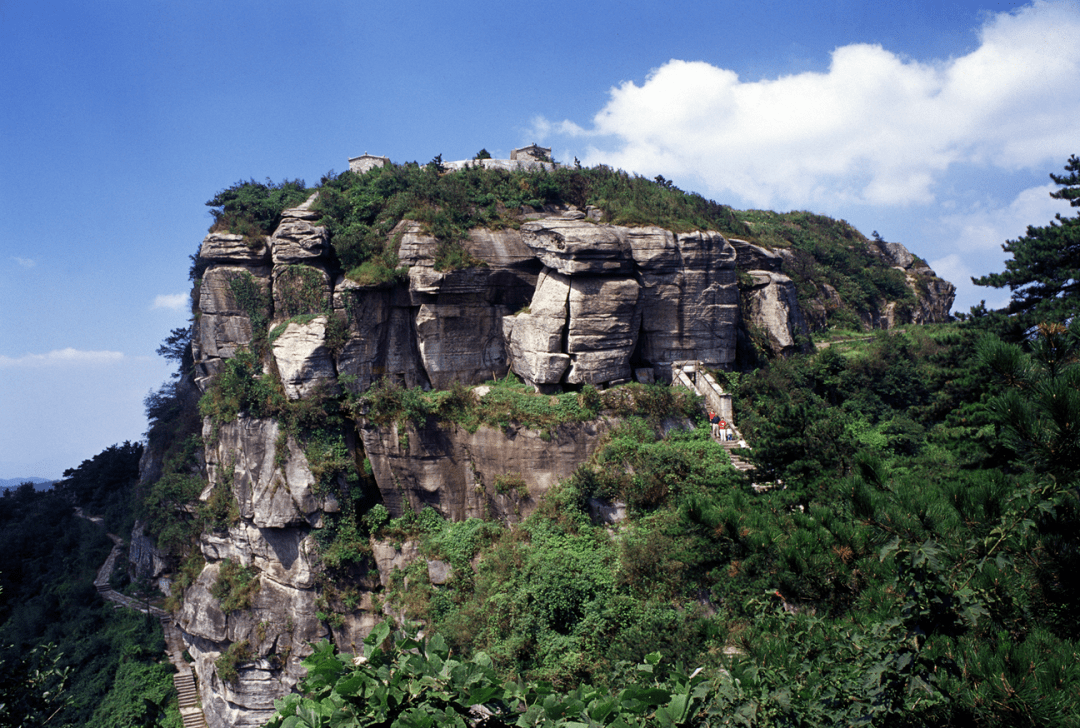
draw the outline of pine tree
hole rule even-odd
[[[1025,329],[1030,330],[1042,322],[1066,322],[1080,313],[1080,217],[1065,218],[1058,214],[1047,226],[1028,226],[1025,237],[1005,242],[1002,249],[1014,256],[1004,264],[1007,270],[971,280],[977,285],[999,288],[1008,286],[1012,292],[1011,302],[1004,312],[1019,318]],[[1073,154],[1065,165],[1066,175],[1049,174],[1053,181],[1064,188],[1050,193],[1052,198],[1068,200],[1073,207],[1080,207],[1080,160]]]

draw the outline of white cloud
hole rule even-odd
[[[1068,202],[1051,198],[1049,193],[1060,189],[1056,184],[1047,185],[1022,190],[1008,206],[989,209],[978,209],[946,215],[940,218],[940,226],[948,232],[958,250],[968,252],[994,251],[1003,253],[1000,248],[1006,241],[1017,239],[1025,234],[1028,225],[1040,226],[1048,224],[1058,212],[1066,216],[1070,209]]]
[[[184,310],[190,303],[190,298],[188,294],[162,294],[155,297],[152,308],[155,309]]]
[[[0,354],[0,367],[31,367],[102,364],[119,362],[125,358],[122,353],[110,351],[83,351],[70,348],[52,351],[45,354],[27,354],[21,357],[11,357]]]
[[[595,140],[582,161],[591,164],[604,163],[645,174],[699,178],[712,193],[732,193],[758,206],[836,206],[846,203],[885,205],[925,204],[934,201],[936,180],[952,165],[968,164],[1013,170],[1042,168],[1074,151],[1076,123],[1080,110],[1080,8],[1075,0],[1039,0],[1015,12],[992,15],[979,31],[979,46],[966,56],[927,63],[904,59],[878,45],[856,44],[836,48],[826,73],[799,73],[771,80],[743,83],[735,72],[705,63],[673,60],[654,70],[641,86],[628,82],[612,89],[606,106],[595,116],[591,130],[537,118],[532,127],[542,133],[608,137],[614,141]]]
[[[980,300],[985,300],[989,308],[998,309],[1007,305],[1011,295],[1009,289],[975,286],[970,279],[1003,270],[1008,256],[1001,247],[1007,240],[1014,240],[1024,235],[1029,225],[1041,226],[1049,224],[1057,213],[1067,214],[1070,208],[1067,202],[1051,198],[1049,193],[1058,189],[1058,185],[1048,184],[1023,190],[1007,205],[999,207],[974,206],[962,212],[951,212],[937,218],[931,248],[945,254],[928,262],[939,276],[953,283],[957,289],[957,309],[962,310]]]
[[[29,259],[15,256],[12,256],[12,259],[16,261],[18,265],[19,265],[25,268],[30,268],[35,267],[36,263],[33,259]]]

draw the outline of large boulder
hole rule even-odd
[[[326,346],[326,332],[329,319],[325,316],[318,316],[307,322],[289,322],[283,331],[272,341],[272,352],[287,397],[292,401],[307,397],[320,388],[325,392],[332,392],[337,390],[337,378],[331,353]]]
[[[521,226],[522,239],[545,266],[565,275],[589,274],[593,275],[629,273],[633,266],[627,241],[620,235],[621,229],[613,226],[595,224],[583,219],[568,219],[560,217],[527,222]]]
[[[285,265],[297,263],[308,263],[327,258],[331,250],[328,234],[325,227],[313,225],[322,215],[310,209],[311,203],[315,200],[314,196],[303,205],[282,212],[282,219],[271,238],[271,247],[274,265]]]
[[[639,302],[640,286],[633,276],[588,277],[574,276],[571,280],[568,300],[569,314],[566,351],[571,356],[571,366],[566,378],[568,383],[603,383],[630,378],[630,357],[634,350],[641,321]]]
[[[534,294],[528,310],[517,314],[507,325],[510,354],[513,370],[526,381],[534,385],[556,384],[561,380],[570,363],[570,358],[564,348],[569,308],[570,278],[546,268],[539,276]]]
[[[238,505],[239,516],[260,528],[279,528],[303,525],[321,526],[323,511],[337,511],[339,506],[334,493],[316,493],[317,485],[304,453],[291,436],[283,437],[277,420],[241,417],[234,421],[216,426],[207,418],[203,432],[204,439],[214,444],[206,448],[206,462],[210,483],[202,495],[202,500],[209,500],[215,486],[229,488]],[[277,447],[284,447],[284,457],[278,456]]]
[[[267,236],[250,236],[221,232],[211,232],[204,239],[199,250],[199,258],[204,262],[220,264],[255,266],[269,264],[271,255]]]
[[[747,305],[744,314],[748,327],[761,333],[772,356],[784,356],[809,349],[809,330],[798,303],[796,285],[785,275],[766,270],[748,271],[753,280],[753,286],[744,292]]]

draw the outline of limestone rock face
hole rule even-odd
[[[165,572],[169,565],[167,561],[157,549],[153,539],[145,534],[145,521],[136,521],[131,535],[128,552],[128,559],[134,568],[137,575],[142,578],[155,579]]]
[[[331,354],[324,345],[328,320],[326,316],[319,316],[306,323],[290,322],[272,344],[273,355],[287,396],[293,400],[308,397],[318,386],[330,391],[336,390],[336,374]]]
[[[195,324],[192,345],[196,368],[196,379],[201,389],[205,389],[210,378],[220,370],[224,360],[234,356],[238,348],[249,344],[254,333],[250,313],[238,299],[235,290],[247,288],[256,293],[248,303],[255,306],[254,312],[262,316],[264,321],[269,321],[270,315],[270,268],[266,266],[251,266],[221,265],[208,268],[204,273],[200,287],[198,303],[200,315]]]
[[[362,441],[385,505],[395,516],[403,514],[407,507],[417,512],[428,505],[452,521],[479,516],[517,522],[535,508],[540,496],[562,479],[570,476],[578,464],[587,460],[611,426],[604,420],[562,425],[547,440],[541,432],[520,427],[496,428],[482,426],[472,433],[453,425],[414,425],[379,427],[362,419],[359,423]],[[526,485],[525,492],[500,493],[496,486],[498,478],[512,474],[520,476]]]
[[[694,359],[716,367],[729,366],[734,360],[736,329],[739,316],[739,305],[734,250],[720,234],[711,232],[663,235],[654,228],[640,230],[633,240],[643,243],[634,247],[635,257],[639,261],[642,290],[642,358],[655,366],[659,376],[669,379],[670,362]]]
[[[303,207],[283,211],[281,222],[271,238],[272,257],[274,265],[284,265],[310,262],[328,257],[330,250],[329,239],[325,227],[312,225],[313,221],[318,220],[321,215]]]
[[[628,273],[632,267],[627,243],[614,226],[598,225],[579,219],[553,218],[524,223],[521,229],[522,239],[545,266],[565,275],[586,274],[594,275]]]
[[[259,589],[252,598],[250,607],[227,614],[222,611],[212,592],[221,575],[221,564],[209,562],[191,587],[185,592],[183,605],[177,618],[199,679],[200,692],[208,725],[212,728],[230,728],[234,726],[260,726],[273,714],[274,700],[292,689],[305,672],[299,663],[311,652],[309,644],[326,636],[328,631],[317,618],[314,591],[297,589],[260,577]],[[216,662],[233,645],[239,656],[235,664],[237,676],[234,681],[223,680],[218,674]]]
[[[428,387],[429,382],[413,333],[412,313],[408,291],[387,286],[364,287],[342,278],[335,287],[334,314],[344,320],[348,328],[348,337],[336,360],[338,375],[356,378],[344,385],[355,393],[363,392],[377,380],[386,377],[410,387]]]
[[[338,510],[337,501],[330,496],[318,496],[314,493],[315,481],[304,454],[291,437],[284,438],[285,454],[283,459],[276,459],[276,449],[279,445],[280,425],[274,420],[242,417],[233,422],[221,425],[216,434],[208,419],[204,427],[203,437],[216,444],[206,450],[206,462],[210,483],[201,500],[209,499],[214,483],[229,486],[237,501],[240,516],[260,528],[279,528],[304,525],[321,526],[322,512]]]
[[[636,344],[641,321],[641,311],[638,305],[640,286],[635,278],[629,276],[591,277],[574,276],[571,280],[569,299],[569,318],[567,336],[567,351],[571,358],[571,368],[566,378],[569,383],[602,383],[630,379],[630,356]]]
[[[754,270],[749,272],[753,279],[753,287],[745,293],[747,302],[745,317],[749,327],[762,331],[773,356],[784,356],[806,349],[808,345],[809,329],[798,305],[796,286],[787,276],[767,270]]]
[[[510,351],[514,371],[531,384],[554,384],[560,381],[570,362],[570,356],[564,352],[563,341],[568,320],[570,284],[568,277],[546,269],[539,277],[529,310],[514,316],[509,333]]]
[[[434,268],[440,242],[410,226],[404,229],[400,254],[402,262],[409,262],[409,295],[414,311],[413,325],[419,356],[429,381],[435,388],[445,388],[454,382],[479,382],[506,373],[508,366],[502,319],[526,304],[535,282],[537,266],[516,230],[476,231],[462,244],[467,253],[485,264],[465,269],[440,271]]]
[[[270,263],[270,248],[266,237],[248,238],[242,235],[220,232],[212,232],[204,239],[200,248],[199,257],[205,261],[211,261],[215,263],[253,266],[264,265]]]
[[[245,521],[230,527],[226,535],[211,534],[203,535],[202,550],[207,559],[217,562],[228,560],[256,568],[263,578],[294,589],[310,589],[314,584],[316,562],[316,549],[312,536],[306,530],[297,528],[258,528]]]
[[[713,366],[729,366],[734,360],[734,346],[739,309],[734,250],[719,233],[704,232],[676,234],[658,227],[628,228],[594,224],[583,220],[558,218],[529,222],[522,226],[522,237],[548,267],[542,273],[528,311],[505,323],[512,370],[542,390],[563,381],[569,384],[599,384],[627,380],[643,363],[655,367],[658,376],[665,376],[672,361],[696,359]]]
[[[780,254],[740,239],[730,238],[729,241],[735,250],[737,257],[737,267],[741,270],[756,270],[780,273],[784,259]]]
[[[936,277],[931,270],[931,276],[908,276],[908,285],[923,294],[918,296],[918,302],[915,310],[912,315],[912,324],[933,323],[949,321],[951,317],[951,308],[955,298],[955,287],[952,283]]]

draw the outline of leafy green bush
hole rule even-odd
[[[324,274],[312,267],[294,264],[287,267],[276,276],[275,283],[275,294],[280,307],[275,311],[276,318],[290,318],[304,315],[331,314],[330,291],[328,282],[324,278]]]
[[[211,230],[221,230],[253,237],[272,234],[280,221],[282,212],[305,201],[310,194],[302,180],[284,180],[280,183],[274,183],[268,179],[263,184],[252,179],[247,181],[242,180],[219,192],[206,203],[215,219]]]
[[[210,590],[211,595],[218,600],[220,609],[226,613],[245,609],[249,607],[254,596],[258,593],[261,583],[256,577],[256,571],[235,562],[229,558],[221,562],[218,577]]]
[[[563,692],[544,685],[530,686],[500,679],[484,652],[465,660],[454,657],[446,642],[437,634],[427,639],[391,636],[388,625],[382,623],[365,640],[365,654],[353,660],[333,653],[332,645],[323,641],[304,662],[309,674],[301,686],[302,695],[292,694],[281,700],[267,728],[346,728],[373,725],[400,726],[455,726],[462,728],[472,725],[478,712],[485,715],[485,724],[532,726],[658,726],[669,727],[700,724],[695,718],[706,714],[709,680],[698,673],[689,676],[677,669],[662,680],[654,671],[661,658],[651,654],[632,674],[630,683],[614,691],[586,684]]]
[[[226,360],[223,369],[206,391],[199,403],[200,412],[205,417],[210,417],[218,426],[232,421],[242,413],[252,417],[264,417],[271,416],[284,407],[285,398],[279,384],[263,372],[261,363],[255,353],[248,349],[239,349],[232,358]]]
[[[239,677],[238,667],[240,663],[250,660],[252,656],[250,646],[247,640],[242,640],[230,644],[226,651],[219,656],[215,662],[216,671],[219,678],[228,683],[234,683]]]

